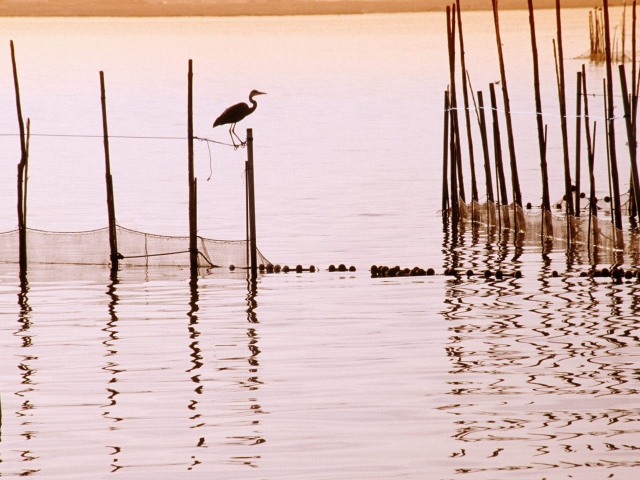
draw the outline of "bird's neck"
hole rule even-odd
[[[249,97],[249,100],[252,106],[250,108],[250,112],[252,112],[256,110],[257,106],[257,102],[254,100],[253,95]]]

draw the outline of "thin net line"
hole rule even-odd
[[[109,135],[108,138],[131,139],[146,139],[169,140],[188,140],[188,137],[166,136],[147,136],[125,135]],[[102,139],[104,135],[84,134],[67,134],[45,133],[31,133],[30,136],[43,137],[91,138]],[[234,147],[234,145],[228,143],[195,136],[192,138],[199,141],[204,141],[208,143],[213,143],[226,146]],[[19,136],[19,133],[0,133],[0,136]]]
[[[542,115],[547,117],[551,117],[562,118],[562,116],[558,114],[537,112],[535,111],[513,111],[513,110],[509,112],[513,114],[524,115]],[[625,116],[618,117],[614,117],[609,119],[601,116],[593,115],[587,115],[586,117],[590,119],[611,120],[616,120],[626,118]],[[507,112],[503,109],[495,108],[487,106],[482,107],[477,108],[491,111],[495,111],[504,113]],[[447,111],[460,110],[471,110],[471,107],[467,108],[463,107],[448,108]],[[577,115],[565,115],[565,118],[577,118]],[[580,119],[584,117],[584,115],[580,115]]]

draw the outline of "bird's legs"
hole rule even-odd
[[[235,131],[235,128],[236,124],[234,123],[231,130],[238,140],[239,140],[240,144],[239,146],[243,147],[246,146],[246,141],[244,141],[239,137]]]
[[[233,128],[235,125],[236,124],[232,124],[229,130],[230,135],[234,148],[234,150],[237,150],[239,146],[235,142],[235,140],[233,136]]]

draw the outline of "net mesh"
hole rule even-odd
[[[584,211],[579,217],[558,213],[545,212],[541,209],[524,209],[516,205],[498,205],[491,202],[482,203],[476,202],[467,203],[459,201],[459,215],[461,224],[474,223],[481,226],[489,235],[504,230],[509,230],[517,234],[518,241],[524,246],[543,246],[547,249],[570,249],[588,253],[594,249],[604,252],[619,252],[636,257],[639,252],[639,237],[637,228],[630,228],[625,231],[616,228],[609,217],[599,217]]]
[[[81,232],[53,232],[27,228],[27,258],[29,263],[48,264],[110,265],[109,229],[105,228]],[[188,267],[190,263],[188,236],[166,236],[146,233],[117,226],[118,251],[124,258],[119,261],[122,266],[165,266]],[[235,241],[210,239],[198,236],[198,267],[226,267],[233,265],[238,268],[248,268],[248,255],[247,242],[243,240]],[[0,263],[19,263],[19,233],[17,229],[0,234]],[[257,255],[258,264],[270,265],[269,261],[258,250]]]

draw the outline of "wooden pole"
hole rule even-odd
[[[482,91],[478,91],[477,93],[479,108],[479,125],[481,134],[484,162],[485,177],[486,187],[487,201],[494,203],[493,187],[488,143],[485,114],[485,110]]]
[[[30,134],[30,118],[27,118],[26,129],[26,142],[25,146],[26,154],[24,167],[23,190],[23,222],[25,230],[28,228],[27,221],[28,217],[27,213],[28,183],[28,164],[29,156]]]
[[[574,215],[574,209],[571,188],[571,179],[567,127],[566,94],[562,35],[560,5],[560,0],[556,0],[556,5],[557,49],[557,56],[556,53],[556,48],[554,48],[554,56],[556,56],[556,71],[558,87],[558,91],[563,149],[563,159],[565,179],[565,191],[566,213],[570,215]]]
[[[535,29],[535,24],[533,6],[532,0],[528,0],[529,18],[531,40],[533,61],[534,83],[534,88],[536,111],[536,117],[540,158],[540,164],[542,180],[542,208],[544,212],[551,212],[546,153],[546,146],[541,101],[538,56]]]
[[[497,45],[499,60],[502,90],[505,113],[510,164],[514,197],[514,202],[520,207],[522,207],[522,203],[520,186],[517,165],[513,132],[510,109],[510,103],[507,84],[502,47],[500,36],[498,12],[498,0],[492,0],[492,4]]]
[[[582,83],[582,74],[580,70],[577,73],[576,98],[576,145],[575,168],[575,213],[576,217],[580,217],[580,187],[581,165],[581,105]]]
[[[18,167],[17,196],[17,208],[19,236],[19,262],[21,275],[26,275],[27,263],[27,247],[26,234],[27,236],[26,224],[24,200],[25,200],[24,181],[25,170],[27,162],[27,151],[25,133],[25,128],[22,114],[18,78],[14,46],[13,41],[10,41],[10,46],[12,62],[15,93],[17,113],[20,137],[21,157]]]
[[[588,155],[589,183],[590,192],[589,197],[589,211],[590,215],[597,216],[597,209],[595,203],[595,184],[594,163],[595,153],[594,149],[595,141],[595,121],[594,124],[593,144],[591,135],[588,105],[588,96],[586,78],[585,66],[583,63],[581,76],[582,82],[582,87],[584,103],[584,110],[585,130],[587,143]]]
[[[501,145],[499,124],[497,112],[495,89],[494,84],[490,82],[490,96],[492,113],[493,127],[494,152],[496,169],[498,179],[498,183],[497,187],[499,192],[499,200],[502,206],[508,205],[508,201],[505,176],[503,168],[502,151]]]
[[[456,193],[464,203],[466,200],[462,171],[462,167],[459,126],[457,106],[455,71],[455,44],[456,10],[455,3],[452,10],[447,6],[447,25],[449,56],[450,78],[450,99],[453,137],[456,144],[455,152],[456,170],[458,177],[457,181],[458,187]]]
[[[444,124],[443,128],[444,132],[443,137],[443,162],[442,171],[443,175],[442,188],[442,210],[443,222],[446,222],[448,214],[449,204],[448,181],[447,177],[448,169],[447,163],[448,159],[449,125],[449,92],[445,90],[444,99]]]
[[[472,195],[472,201],[478,202],[478,193],[476,179],[474,156],[469,108],[468,91],[465,61],[465,56],[461,17],[461,13],[460,0],[456,0],[457,12],[458,35],[460,48],[460,55],[462,82],[464,109],[465,107],[465,116],[470,168]]]
[[[458,166],[457,162],[456,143],[455,135],[453,126],[454,120],[453,114],[449,116],[450,122],[450,145],[449,149],[450,155],[450,206],[451,204],[452,232],[454,243],[457,237],[457,228],[459,217],[459,204],[458,177],[457,172]]]
[[[109,234],[110,256],[112,270],[117,270],[119,259],[117,243],[116,221],[115,212],[113,186],[110,165],[109,139],[107,121],[106,98],[105,90],[104,71],[99,72],[100,79],[102,114],[105,161],[105,174],[107,199]]]
[[[629,101],[625,68],[624,64],[620,64],[619,69],[624,113],[630,157],[632,184],[632,193],[635,204],[635,212],[640,211],[640,183],[638,173],[638,168],[636,158],[636,153],[637,149],[635,143],[635,137],[633,129],[632,107]]]
[[[608,109],[609,105],[607,93],[607,83],[606,78],[603,78],[603,96],[604,104],[605,126],[605,133],[608,140],[606,144],[608,176],[608,183],[610,202],[609,201],[611,223],[616,228],[616,222],[614,217],[613,196],[611,158],[611,150],[610,152],[611,145],[609,141],[609,128],[611,124],[608,117]],[[617,229],[614,233],[617,243]]]
[[[609,153],[611,168],[612,199],[613,205],[614,225],[618,230],[622,230],[622,220],[620,204],[619,183],[616,152],[615,141],[614,113],[613,98],[612,67],[609,20],[608,0],[603,0],[605,36],[606,72],[607,116]]]
[[[188,123],[187,127],[188,147],[188,172],[189,194],[189,238],[190,266],[191,276],[197,276],[198,260],[197,237],[197,200],[196,185],[194,169],[193,127],[193,75],[192,60],[190,59],[188,63]]]
[[[251,273],[253,277],[257,276],[257,268],[258,270],[257,259],[256,228],[255,209],[254,178],[253,145],[252,129],[248,127],[246,140],[247,144],[247,177],[248,195],[250,247]]]

